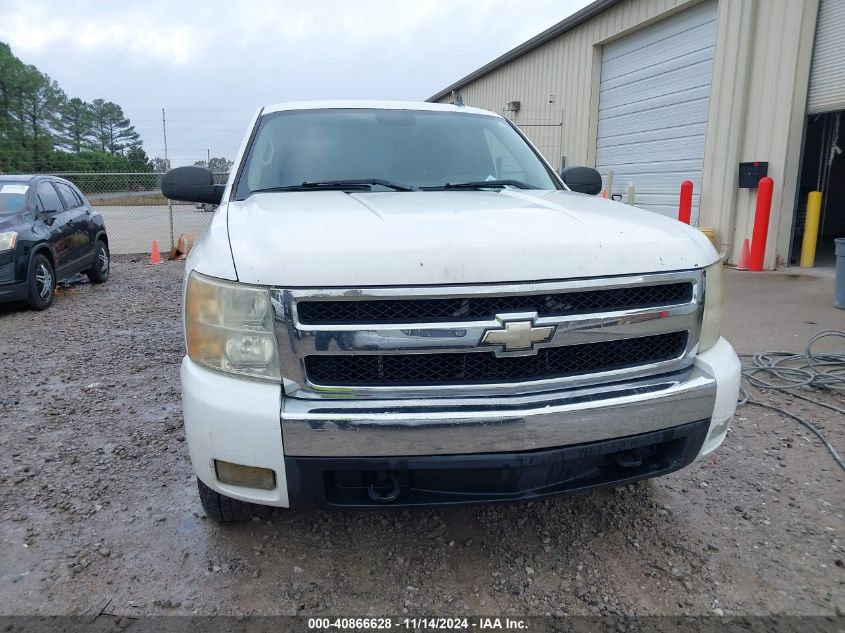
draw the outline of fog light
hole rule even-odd
[[[731,420],[732,419],[728,418],[713,427],[708,435],[707,440],[713,439],[724,433],[728,428]]]
[[[215,460],[215,467],[218,480],[222,483],[231,485],[270,490],[274,489],[276,485],[274,470],[258,467],[241,465],[218,460]]]

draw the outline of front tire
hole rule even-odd
[[[207,516],[217,523],[224,524],[248,521],[255,517],[265,516],[270,512],[270,508],[237,500],[220,494],[207,486],[198,478],[197,483],[201,504]]]
[[[38,254],[34,258],[31,265],[28,278],[29,290],[28,303],[30,307],[36,310],[45,310],[50,306],[53,300],[56,283],[55,273],[52,265],[48,258],[42,254]]]
[[[103,240],[98,240],[96,244],[96,250],[94,263],[91,269],[85,272],[92,283],[97,284],[103,283],[108,280],[110,269],[110,256],[108,247]]]

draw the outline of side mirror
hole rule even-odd
[[[162,192],[165,197],[172,200],[200,203],[219,204],[221,201],[225,185],[215,184],[212,172],[205,167],[197,166],[185,166],[172,169],[165,174],[162,180]]]
[[[596,195],[602,190],[602,179],[600,173],[596,170],[592,168],[583,166],[572,166],[561,171],[560,175],[564,183],[573,191],[590,195]]]
[[[48,226],[52,226],[55,221],[55,215],[59,212],[55,211],[35,210],[35,216],[36,220],[44,221]]]

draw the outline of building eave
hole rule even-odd
[[[532,50],[537,48],[621,2],[623,0],[597,0],[532,38],[521,44],[430,97],[426,101],[435,102],[450,94],[453,90],[457,90],[503,66]]]

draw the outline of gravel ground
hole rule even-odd
[[[464,509],[368,512],[277,512],[267,519],[228,528],[217,527],[203,516],[188,459],[180,412],[178,373],[182,345],[178,315],[182,263],[157,266],[117,257],[110,282],[98,288],[80,281],[60,290],[55,305],[44,314],[0,306],[0,561],[0,606],[5,614],[288,614],[377,615],[638,614],[834,614],[845,610],[844,477],[817,441],[788,419],[760,408],[742,408],[723,449],[679,473],[638,485],[538,502]],[[776,394],[756,396],[819,420],[842,451],[845,420],[811,404]],[[817,394],[841,406],[845,398]]]

